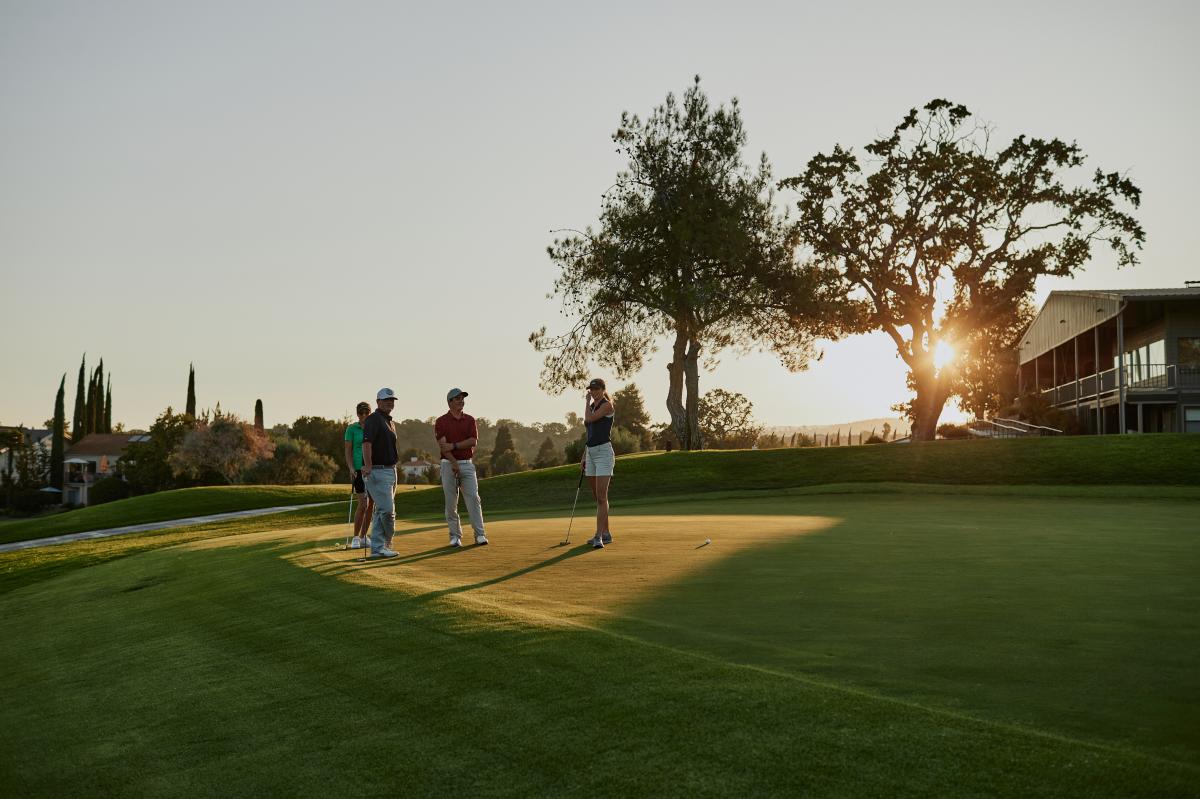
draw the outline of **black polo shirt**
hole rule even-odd
[[[377,409],[365,421],[363,426],[364,442],[372,445],[372,466],[395,466],[398,460],[397,439],[394,423],[390,416]]]

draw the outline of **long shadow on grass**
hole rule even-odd
[[[415,598],[422,601],[432,601],[443,597],[467,592],[498,584],[547,568],[557,565],[567,560],[581,555],[591,550],[589,545],[580,545],[555,556],[515,571],[508,574],[475,583],[448,588],[417,595]]]

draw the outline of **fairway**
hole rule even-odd
[[[345,793],[528,795],[710,794],[1191,796],[1200,780],[1200,680],[1197,675],[1200,550],[1193,528],[1196,500],[864,492],[641,503],[614,518],[614,544],[597,552],[584,544],[590,519],[576,519],[571,546],[560,546],[568,520],[559,512],[497,517],[488,522],[492,546],[448,550],[443,525],[431,519],[401,521],[394,544],[400,558],[371,562],[332,548],[342,525],[273,529],[181,544],[78,569],[0,595],[5,728],[0,744],[0,777],[20,795],[60,795],[87,783],[101,793],[172,795],[323,795]]]

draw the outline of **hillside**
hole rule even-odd
[[[1153,436],[1047,438],[1004,440],[966,440],[832,448],[644,453],[619,457],[611,495],[614,505],[632,499],[724,491],[796,488],[835,483],[908,483],[982,485],[1200,485],[1200,435],[1166,434]],[[481,494],[488,511],[570,507],[579,471],[566,466],[491,478],[481,483]],[[397,513],[410,515],[441,514],[441,497],[434,491],[397,497]]]
[[[847,435],[851,432],[855,433],[862,432],[868,434],[873,430],[881,434],[885,423],[889,425],[892,430],[896,430],[899,437],[907,435],[910,429],[909,420],[898,417],[879,417],[868,419],[862,419],[842,423],[823,425],[777,426],[766,427],[764,432],[789,437],[794,433],[801,433],[808,436],[815,436],[834,435],[840,430],[843,436]]]

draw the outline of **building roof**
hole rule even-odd
[[[1073,290],[1054,291],[1050,294],[1068,295],[1112,299],[1136,300],[1141,299],[1185,299],[1200,298],[1200,287],[1185,287],[1183,288],[1123,289],[1081,291]]]
[[[86,436],[80,441],[71,445],[66,451],[67,456],[92,455],[121,455],[132,440],[143,438],[137,434],[100,434],[94,433]]]
[[[1068,290],[1052,291],[1025,333],[1019,348],[1019,362],[1025,363],[1063,343],[1117,316],[1121,311],[1123,303],[1159,301],[1200,300],[1200,287],[1176,288],[1085,290]]]
[[[53,432],[48,429],[42,429],[26,428],[19,426],[0,426],[0,432],[7,433],[19,433],[26,444],[35,444],[50,436]]]

